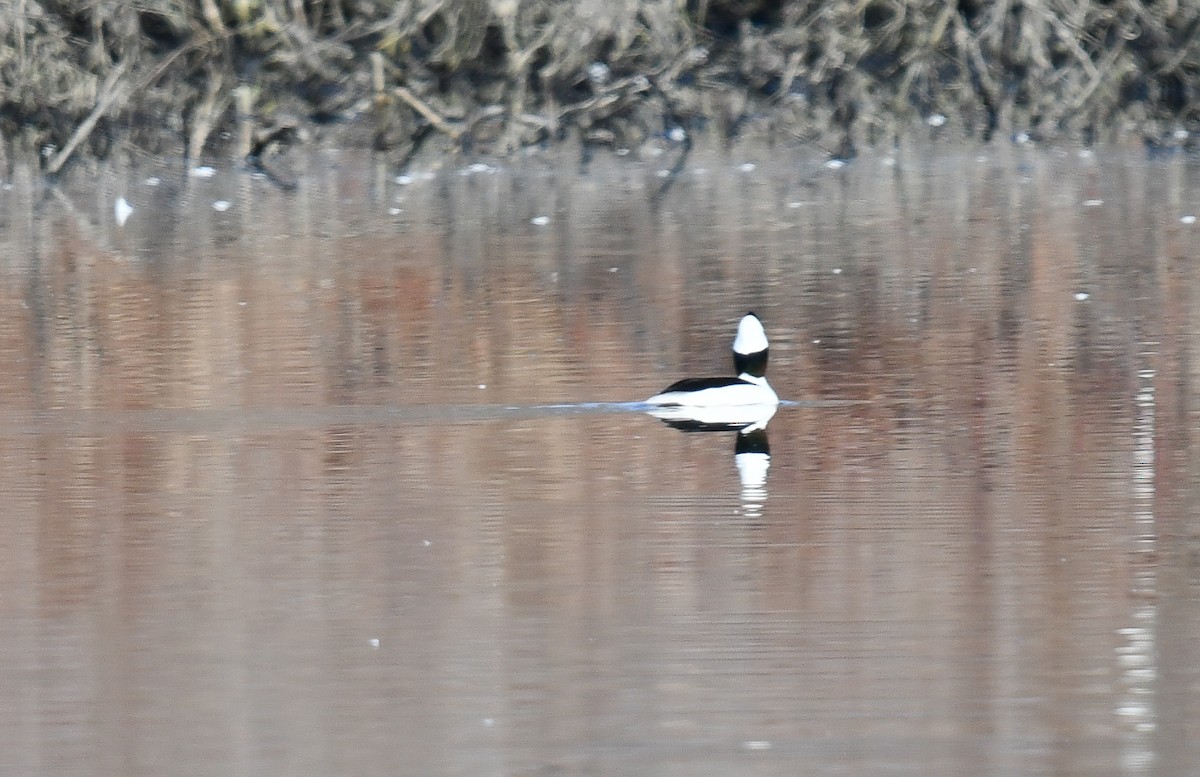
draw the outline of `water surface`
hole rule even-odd
[[[18,168],[0,194],[0,710],[0,773],[30,775],[288,774],[307,775],[1194,775],[1200,768],[1200,529],[1197,525],[1196,345],[1200,277],[1200,167],[1192,160],[1005,150],[863,158],[838,171],[797,157],[697,155],[664,194],[659,162],[600,161],[581,174],[575,161],[535,157],[507,166],[396,172],[356,155],[316,155],[300,166],[296,193],[231,169],[204,179],[172,166],[104,169],[49,190]],[[625,404],[690,375],[725,374],[735,322],[749,308],[763,317],[772,341],[770,380],[788,404],[769,421],[766,481],[735,463],[737,433],[681,433]],[[123,227],[113,220],[118,196],[135,208]]]

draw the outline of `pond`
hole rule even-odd
[[[536,154],[510,162],[395,171],[357,153],[319,152],[297,163],[295,190],[236,169],[117,163],[51,187],[17,166],[0,193],[0,663],[0,773],[31,775],[291,774],[304,775],[1194,775],[1200,767],[1200,559],[1197,365],[1200,342],[1200,162],[1187,158],[998,147],[865,156],[842,168],[772,151],[695,154],[673,179],[670,160]],[[761,432],[684,432],[650,416],[639,402],[681,377],[730,374],[733,331],[748,309],[762,318],[771,344],[769,380],[784,402]]]

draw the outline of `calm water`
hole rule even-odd
[[[529,159],[510,169],[411,171],[411,180],[352,154],[308,159],[293,194],[231,169],[201,178],[174,168],[104,169],[49,190],[18,169],[0,193],[0,774],[63,775],[1195,775],[1200,770],[1200,396],[1200,223],[1200,163],[1001,150],[863,159],[841,170],[766,155],[697,158],[662,196],[659,162],[603,161],[582,176],[573,161]],[[735,462],[736,433],[683,433],[626,406],[575,404],[640,400],[682,376],[726,373],[734,325],[748,308],[762,315],[772,340],[771,383],[789,400],[767,426],[771,457],[766,479]],[[135,209],[122,228],[113,217],[118,196]]]

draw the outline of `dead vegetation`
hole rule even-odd
[[[306,134],[371,146],[404,157],[426,144],[469,153],[505,153],[522,146],[571,139],[593,146],[634,147],[653,138],[685,139],[701,133],[725,141],[753,134],[772,142],[801,141],[843,155],[914,132],[988,140],[996,136],[1092,142],[1135,136],[1154,146],[1191,146],[1200,134],[1200,3],[1195,0],[959,0],[863,0],[788,2],[761,0],[381,0],[13,0],[0,8],[0,130],[5,148],[40,152],[49,173],[79,156],[106,156],[120,143],[148,153],[260,155]]]

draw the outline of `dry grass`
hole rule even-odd
[[[727,140],[749,133],[813,143],[842,154],[918,131],[988,140],[997,135],[1092,142],[1135,135],[1154,145],[1191,145],[1200,133],[1200,2],[1196,0],[1021,0],[943,2],[932,0],[852,0],[779,3],[760,0],[145,0],[112,3],[99,0],[13,0],[0,8],[0,131],[8,146],[41,151],[50,168],[79,155],[103,155],[122,142],[151,153],[248,153],[297,136],[279,129],[300,127],[404,155],[430,137],[448,148],[501,153],[524,145],[576,137],[587,143],[634,146],[675,126]]]

